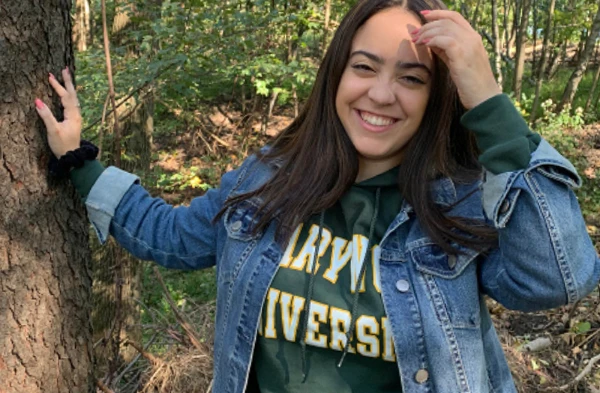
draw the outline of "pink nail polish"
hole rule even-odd
[[[430,42],[432,40],[430,39],[425,39],[424,40],[423,39],[421,43],[423,44],[426,44]]]
[[[421,28],[417,28],[411,32],[409,33],[413,35],[414,35],[419,33],[420,29]]]
[[[424,10],[420,12],[422,15],[427,15],[432,11],[428,10]]]
[[[51,79],[55,79],[55,76],[51,73],[49,73],[49,78]]]
[[[39,99],[36,98],[35,100],[35,104],[38,109],[42,109],[44,106],[43,102]]]

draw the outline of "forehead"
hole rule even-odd
[[[385,59],[397,60],[407,62],[421,62],[431,68],[433,63],[431,52],[426,46],[416,46],[412,41],[412,37],[410,32],[422,25],[417,16],[401,7],[394,7],[382,11],[374,15],[366,21],[364,25],[359,28],[354,37],[352,43],[352,52],[359,50],[363,50],[372,53]]]

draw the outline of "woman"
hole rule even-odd
[[[133,254],[171,268],[194,269],[216,265],[218,285],[213,388],[215,392],[353,392],[515,392],[513,381],[482,296],[487,294],[509,308],[530,311],[574,303],[594,288],[600,274],[600,263],[587,233],[572,189],[581,182],[572,165],[530,130],[496,84],[480,37],[458,13],[449,12],[438,0],[360,0],[343,20],[320,67],[312,94],[299,117],[269,147],[245,161],[240,168],[223,176],[220,188],[192,201],[189,207],[174,208],[148,195],[134,175],[90,161],[70,175],[84,197],[91,221],[103,242],[110,233]],[[47,107],[38,99],[35,104],[48,129],[49,144],[57,158],[79,147],[81,122],[75,92],[68,73],[64,71],[65,89],[52,76],[49,81],[62,99],[66,120],[58,124]]]

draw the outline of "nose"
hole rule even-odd
[[[373,101],[379,105],[389,105],[395,102],[396,97],[393,91],[389,82],[382,80],[376,80],[369,90],[368,97]]]

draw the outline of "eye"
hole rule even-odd
[[[404,82],[411,85],[424,85],[425,83],[425,81],[424,81],[418,77],[407,75],[403,76],[402,75],[399,79]]]
[[[367,72],[373,72],[374,70],[369,66],[365,64],[359,63],[360,64],[355,64],[351,66],[354,69],[358,71]]]

